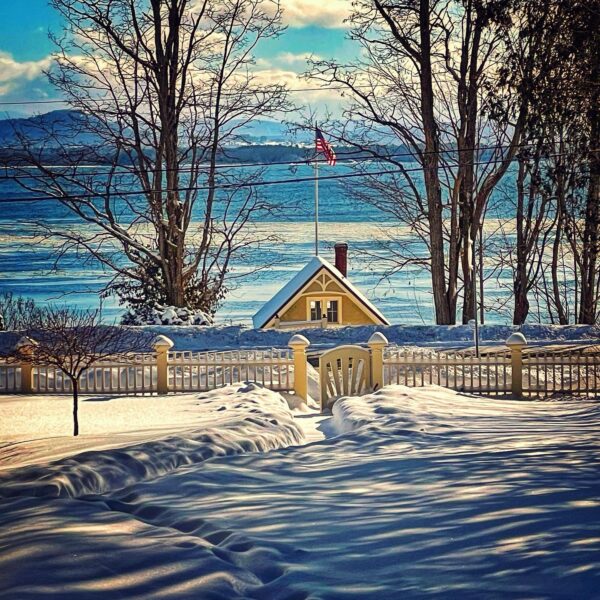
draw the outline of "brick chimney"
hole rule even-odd
[[[348,243],[336,243],[334,247],[335,249],[335,266],[338,271],[345,277],[347,276],[347,265]]]

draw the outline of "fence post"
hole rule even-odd
[[[387,339],[381,332],[375,332],[369,339],[368,343],[371,353],[371,383],[374,390],[380,389],[384,384],[384,373],[383,352],[388,343]]]
[[[306,402],[308,399],[308,380],[307,365],[306,350],[310,344],[309,340],[302,335],[296,334],[289,340],[288,345],[293,350],[294,370],[294,389],[296,394]]]
[[[168,383],[168,355],[169,351],[174,345],[173,341],[164,335],[158,335],[153,342],[153,347],[156,353],[157,363],[157,390],[158,394],[167,394],[169,390]]]
[[[523,365],[522,354],[523,348],[527,346],[527,341],[523,334],[519,332],[516,332],[511,335],[506,342],[511,352],[512,377],[511,382],[512,394],[518,398],[523,398]]]
[[[26,394],[31,394],[33,391],[33,356],[35,351],[35,347],[38,345],[36,341],[29,337],[24,336],[17,342],[16,347],[19,353],[23,358],[20,365],[21,371],[21,393]]]

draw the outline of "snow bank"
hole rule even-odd
[[[99,494],[120,489],[136,482],[155,478],[187,465],[193,465],[214,457],[249,452],[262,452],[301,443],[304,438],[284,398],[279,394],[251,384],[244,386],[231,386],[203,394],[161,398],[167,413],[170,405],[176,410],[176,405],[183,403],[185,408],[177,423],[165,431],[151,426],[141,414],[137,424],[133,415],[134,427],[149,428],[145,441],[129,444],[118,436],[92,436],[90,442],[95,448],[104,447],[102,451],[94,449],[55,461],[48,465],[27,466],[22,468],[8,468],[0,472],[0,497],[30,496],[43,497],[78,497],[89,494]],[[70,447],[66,439],[49,438],[43,444],[56,453],[56,446]],[[142,411],[150,406],[135,399],[124,400],[121,404]],[[17,455],[19,443],[6,444],[5,451]],[[85,435],[73,440],[75,444],[86,443]],[[104,427],[110,430],[110,409]],[[134,430],[133,439],[143,434]],[[25,454],[32,451],[25,442]],[[117,410],[118,403],[112,403],[112,409]],[[155,414],[153,420],[160,419],[160,414]],[[82,430],[86,427],[83,419]]]
[[[293,334],[301,333],[309,339],[312,349],[322,349],[344,344],[365,344],[375,331],[381,331],[391,344],[424,347],[434,347],[469,346],[473,344],[473,329],[467,325],[443,326],[430,325],[426,326],[395,325],[389,326],[358,326],[326,329],[288,330],[258,330],[239,325],[191,326],[148,325],[140,328],[155,335],[164,334],[175,342],[175,350],[186,351],[280,348],[285,348]],[[514,331],[521,331],[530,343],[555,342],[571,342],[593,343],[600,341],[600,327],[584,325],[561,326],[557,325],[526,325],[521,328],[501,325],[483,325],[480,330],[480,339],[483,344],[503,344]],[[14,332],[0,332],[0,355],[9,351],[21,336]]]
[[[389,385],[372,394],[360,397],[343,397],[334,404],[332,411],[334,425],[339,434],[366,430],[381,433],[399,432],[409,435],[425,433],[439,433],[445,431],[450,427],[464,426],[468,419],[483,418],[487,410],[497,411],[499,401],[486,399],[480,396],[471,397],[445,388],[434,386],[415,388],[399,385]],[[504,401],[508,414],[511,410],[511,402]]]
[[[332,407],[332,424],[338,434],[354,434],[403,436],[415,443],[432,444],[432,436],[438,437],[445,435],[455,438],[471,439],[480,432],[497,432],[499,443],[501,437],[518,433],[537,435],[541,427],[547,430],[550,424],[561,419],[578,417],[585,412],[586,419],[600,418],[600,404],[581,398],[579,402],[566,398],[554,400],[519,400],[497,399],[461,393],[434,385],[416,388],[399,385],[389,385],[371,394],[359,397],[342,397]]]
[[[421,346],[465,346],[473,344],[473,329],[467,325],[445,326],[415,326],[393,325],[391,326],[360,326],[325,329],[310,329],[299,331],[308,338],[313,349],[327,348],[342,344],[356,343],[364,345],[375,331],[381,331],[391,344]],[[175,343],[175,350],[210,350],[244,348],[284,348],[295,331],[285,330],[257,330],[238,325],[224,326],[208,327],[146,327],[145,329],[154,333],[168,335]],[[486,325],[481,327],[481,342],[485,344],[503,344],[513,332],[520,330],[530,343],[541,342],[595,342],[600,340],[600,327],[579,325],[575,326],[527,325],[521,328],[497,325]]]
[[[269,452],[230,455],[180,469],[112,493],[77,499],[0,498],[0,588],[7,598],[132,598],[272,599],[377,600],[384,598],[596,598],[600,571],[599,500],[600,409],[597,402],[583,399],[552,402],[510,401],[470,397],[436,388],[412,390],[395,385],[363,398],[345,398],[334,406],[334,416],[347,434],[311,444]]]

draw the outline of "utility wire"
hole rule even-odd
[[[280,90],[253,90],[234,92],[223,92],[220,96],[225,97],[254,96],[278,92],[285,93],[296,93],[332,91],[351,91],[354,89],[363,89],[372,90],[382,88],[392,88],[391,84],[379,83],[356,85],[345,85],[337,83],[329,86],[298,88],[284,88]],[[0,101],[0,106],[37,105],[66,104],[72,104],[74,101],[67,99],[49,99],[45,100]],[[88,98],[78,101],[82,104],[89,103],[112,103],[112,98],[103,99],[99,98]],[[212,92],[204,92],[199,95],[211,96]],[[198,103],[189,103],[188,106],[198,106]]]
[[[327,164],[327,159],[306,158],[286,161],[217,164],[214,168],[231,170],[246,168],[280,166],[308,166],[315,163]],[[87,175],[97,176],[106,175],[136,175],[142,173],[139,169],[130,167],[126,165],[116,165],[114,169],[109,171],[87,171],[90,169],[102,167],[102,165],[42,165],[43,168],[52,169],[60,169],[64,171],[79,170],[85,170]],[[509,144],[502,145],[480,146],[460,149],[456,148],[443,150],[421,152],[421,156],[434,155],[443,155],[474,151],[497,151],[512,148],[521,148],[535,147],[534,143],[524,143],[513,146]],[[413,151],[377,156],[364,156],[338,155],[335,162],[360,162],[379,161],[384,162],[394,158],[404,158],[409,157],[417,159],[420,157]],[[197,170],[208,170],[210,165],[203,163],[195,167],[185,165],[179,168],[148,169],[147,173],[166,173],[174,171],[182,173],[187,173]],[[5,180],[36,179],[52,178],[54,174],[44,173],[33,175],[10,175],[0,176],[0,181]],[[40,169],[33,165],[16,165],[4,164],[0,166],[0,170]],[[73,173],[55,172],[56,177],[76,177]]]
[[[316,177],[303,177],[301,178],[270,180],[263,180],[252,182],[224,183],[213,186],[195,186],[158,190],[137,190],[120,192],[116,191],[110,192],[111,196],[127,197],[152,193],[186,192],[195,191],[205,191],[223,189],[234,189],[264,187],[275,185],[284,185],[315,181]],[[69,200],[75,201],[82,200],[92,200],[96,198],[105,198],[107,194],[97,194],[50,195],[19,198],[0,198],[0,204],[29,203],[53,200],[62,202]],[[319,176],[319,180],[339,180],[360,177],[410,173],[422,171],[422,167],[416,168],[354,173]],[[504,159],[473,162],[473,166],[501,163]],[[557,153],[549,156],[555,157],[564,155],[566,153]]]
[[[68,104],[72,101],[65,99],[49,99],[47,100],[33,100],[11,101],[0,101],[0,106],[33,105]],[[297,93],[312,92],[335,91],[342,91],[350,89],[346,86],[340,85],[333,85],[335,86],[321,87],[293,88],[282,89],[281,93]],[[273,93],[273,90],[256,90],[252,91],[248,91],[232,92],[228,93],[226,92],[221,94],[222,97],[253,96],[260,94]],[[111,102],[111,99],[102,99],[88,98],[80,101],[83,105],[88,102],[95,103]],[[384,87],[389,87],[384,84],[375,84],[371,85],[364,85],[352,86],[358,89],[370,89]],[[187,106],[194,106],[198,103],[191,103]]]

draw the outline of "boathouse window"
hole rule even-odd
[[[338,323],[338,300],[331,300],[327,302],[327,321],[331,323]]]
[[[315,300],[317,301],[310,301],[310,317],[311,321],[316,321],[322,319],[321,301]]]

